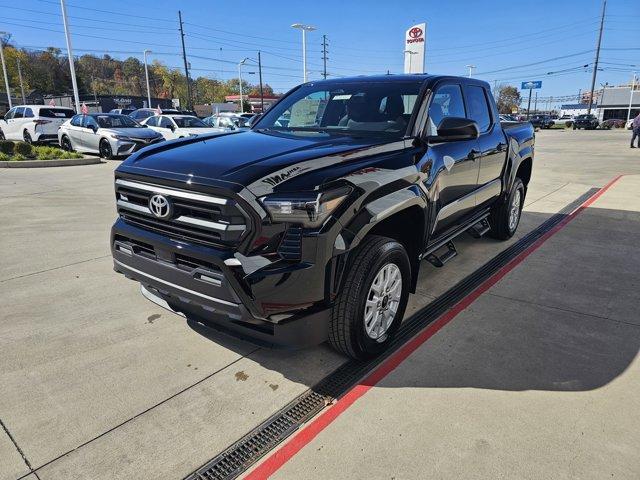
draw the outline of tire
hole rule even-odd
[[[68,136],[64,135],[61,139],[60,145],[62,149],[69,152],[73,151],[72,145]]]
[[[525,196],[525,188],[521,178],[516,178],[507,198],[503,201],[493,207],[489,218],[489,222],[491,227],[490,234],[494,239],[505,240],[511,238],[516,231],[519,224],[520,218]]]
[[[411,275],[409,259],[405,248],[395,240],[385,237],[371,235],[363,240],[349,263],[347,276],[332,309],[329,325],[329,341],[336,350],[353,358],[363,360],[376,356],[387,348],[399,327],[407,305]],[[374,299],[375,293],[374,289],[385,291],[379,302],[367,302]],[[365,315],[370,316],[369,322],[365,322]],[[385,278],[392,279],[383,284]],[[380,324],[375,323],[376,319],[380,319]],[[378,286],[373,284],[377,280]],[[397,278],[401,280],[398,285]]]
[[[24,142],[29,144],[33,144],[33,142],[32,138],[27,130],[26,129],[23,133],[23,138]]]
[[[105,159],[112,159],[114,158],[111,146],[110,143],[106,140],[104,139],[100,141],[99,148],[100,157],[101,157]]]

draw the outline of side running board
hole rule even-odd
[[[429,254],[426,258],[431,264],[438,268],[443,267],[445,263],[457,256],[457,251],[453,242],[449,241],[442,247],[447,249],[443,254],[439,255],[436,254],[437,251]]]
[[[474,225],[468,231],[471,236],[478,239],[485,235],[490,229],[490,225],[488,219],[484,218],[479,222]]]

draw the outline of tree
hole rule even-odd
[[[509,85],[500,85],[498,89],[497,107],[500,113],[507,114],[511,114],[513,110],[518,108],[521,102],[521,97],[520,93],[516,87]]]

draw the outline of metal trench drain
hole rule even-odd
[[[260,459],[335,400],[339,398],[402,345],[456,304],[460,300],[470,293],[493,274],[526,249],[565,218],[571,212],[600,189],[592,189],[580,197],[469,275],[436,299],[404,321],[389,349],[382,356],[367,362],[352,360],[348,361],[308,390],[297,397],[262,423],[204,465],[185,478],[185,480],[227,480],[236,478],[247,470]]]

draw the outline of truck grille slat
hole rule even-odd
[[[116,179],[116,196],[118,211],[121,218],[131,224],[169,236],[207,245],[231,247],[237,244],[248,230],[249,218],[236,201],[229,197],[213,196],[198,192],[185,191],[160,185],[150,184],[130,180]],[[162,194],[172,205],[172,213],[168,219],[155,216],[149,206],[150,198],[157,194]]]

